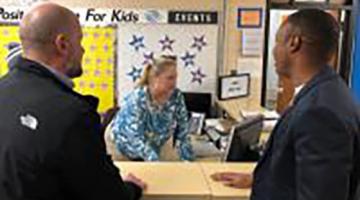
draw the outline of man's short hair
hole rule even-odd
[[[337,50],[339,37],[339,25],[333,16],[326,12],[318,9],[303,9],[289,16],[286,23],[290,24],[290,29],[289,33],[295,35],[300,36],[304,42],[309,43],[313,48],[315,52],[309,52],[313,55],[321,59],[329,59],[332,54]]]

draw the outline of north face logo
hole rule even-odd
[[[22,125],[27,127],[33,130],[36,130],[38,125],[38,123],[37,119],[33,116],[29,114],[24,115],[26,116],[20,116],[20,121]]]

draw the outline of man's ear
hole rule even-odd
[[[60,34],[56,36],[55,41],[55,45],[56,49],[59,53],[63,55],[68,53],[69,44],[67,38],[64,34]]]
[[[291,53],[295,53],[298,52],[301,48],[302,44],[302,40],[300,36],[294,35],[292,37],[291,35],[288,41],[288,49],[289,49]]]

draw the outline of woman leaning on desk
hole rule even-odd
[[[165,145],[170,142],[176,148],[178,156],[182,160],[193,160],[194,156],[188,135],[189,126],[188,117],[188,112],[185,106],[184,98],[180,90],[176,88],[177,72],[176,56],[161,56],[152,63],[147,66],[136,88],[125,97],[124,101],[120,104],[120,109],[115,117],[112,129],[117,149],[124,156],[131,160],[142,161],[154,161],[163,160],[162,157]]]

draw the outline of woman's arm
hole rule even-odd
[[[140,101],[136,98],[130,98],[125,101],[120,110],[117,114],[114,123],[113,129],[113,133],[115,137],[115,141],[118,149],[127,156],[133,158],[141,158],[147,161],[154,161],[159,160],[159,156],[157,152],[148,145],[146,145],[145,132],[145,105]]]
[[[178,92],[176,102],[177,100],[177,106],[175,115],[176,115],[177,126],[174,134],[175,138],[178,142],[177,148],[179,155],[182,160],[187,160],[191,161],[195,159],[189,136],[189,122],[188,113],[182,93],[180,91]]]

